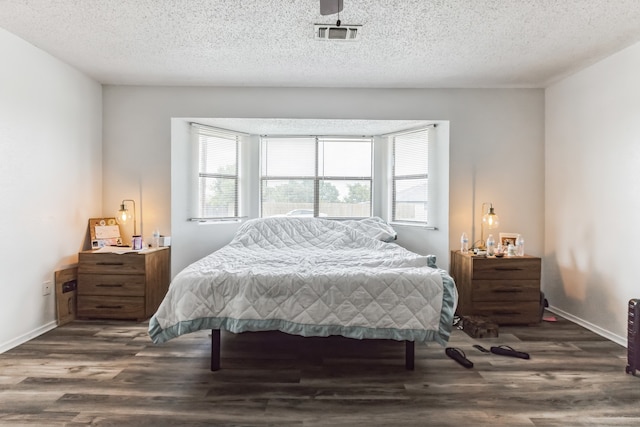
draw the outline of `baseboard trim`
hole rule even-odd
[[[57,321],[52,321],[39,327],[33,330],[14,339],[0,345],[0,354],[1,354],[30,340],[47,332],[56,328],[57,326]]]
[[[569,313],[563,310],[553,306],[549,306],[548,310],[587,329],[622,346],[626,348],[627,346],[627,338],[619,336],[587,321]]]

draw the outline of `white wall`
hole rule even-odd
[[[185,264],[227,243],[238,225],[202,226],[186,222],[178,216],[172,218],[172,191],[179,191],[171,176],[180,181],[180,171],[172,169],[172,118],[189,117],[234,118],[309,118],[332,119],[404,119],[449,121],[450,148],[448,230],[437,232],[400,232],[400,244],[403,236],[411,237],[410,246],[419,251],[418,244],[438,248],[439,264],[446,268],[449,264],[448,247],[457,248],[462,231],[479,238],[480,205],[484,201],[492,201],[502,221],[501,231],[523,233],[528,253],[542,255],[543,246],[544,180],[544,90],[440,89],[347,89],[105,86],[103,91],[104,105],[104,190],[103,203],[105,215],[116,210],[121,199],[142,197],[142,217],[146,236],[157,226],[164,234],[172,234],[172,275]]]
[[[640,297],[640,284],[634,249],[640,238],[638,222],[640,210],[640,81],[640,44],[636,44],[546,89],[546,198],[545,275],[547,283],[554,284],[546,289],[551,303],[561,313],[622,344],[626,344],[626,316],[628,299]]]
[[[101,131],[102,92],[100,85],[49,55],[0,28],[0,178],[0,195],[2,214],[0,231],[3,241],[0,251],[0,352],[19,344],[55,326],[54,295],[42,296],[42,282],[54,279],[54,272],[77,262],[77,252],[83,248],[89,218],[99,216],[102,211]]]

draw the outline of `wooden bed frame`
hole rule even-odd
[[[211,371],[216,371],[220,370],[221,358],[221,333],[220,329],[211,329]],[[414,341],[405,341],[405,368],[408,370],[414,370],[415,366],[415,345]]]

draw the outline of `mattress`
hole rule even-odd
[[[413,341],[420,343],[434,341],[445,346],[450,336],[457,299],[455,284],[449,274],[435,265],[435,257],[418,255],[390,241],[396,237],[393,229],[377,217],[358,221],[338,221],[315,218],[274,217],[247,221],[241,225],[232,241],[226,246],[188,266],[174,278],[164,299],[149,323],[149,334],[154,343],[161,343],[184,334],[203,329],[222,329],[233,332],[276,330],[303,336],[321,336],[338,335],[361,339],[387,339]]]

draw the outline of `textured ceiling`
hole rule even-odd
[[[640,40],[640,0],[345,0],[340,18],[343,24],[362,24],[361,40],[354,42],[331,42],[314,40],[313,23],[335,23],[338,15],[320,16],[318,0],[0,0],[0,26],[77,68],[103,84],[173,85],[408,88],[443,87],[543,87],[604,57]]]

